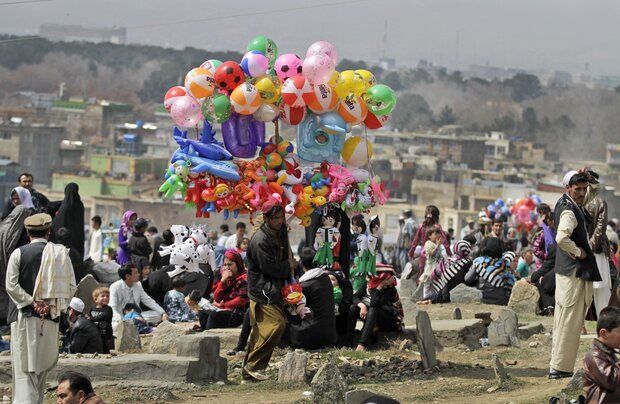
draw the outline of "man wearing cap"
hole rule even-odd
[[[467,217],[466,222],[468,224],[461,229],[460,234],[460,239],[463,240],[467,235],[471,234],[475,231],[474,226],[475,223],[473,218],[471,217]]]
[[[83,301],[77,297],[73,297],[69,305],[69,319],[71,326],[68,338],[67,347],[68,353],[103,353],[103,343],[99,329],[92,321],[83,315],[85,305]]]
[[[557,224],[556,242],[557,246],[555,264],[556,282],[553,345],[551,355],[549,378],[556,379],[572,376],[580,341],[580,330],[584,323],[585,314],[593,299],[593,282],[601,280],[596,260],[589,243],[587,227],[591,217],[583,207],[597,196],[599,189],[599,183],[586,168],[576,171],[572,170],[565,175],[563,181],[566,191],[555,205],[554,217]]]
[[[13,380],[13,403],[43,403],[45,382],[47,374],[56,364],[58,357],[59,318],[68,307],[76,288],[74,274],[67,248],[61,245],[48,242],[52,218],[47,214],[35,214],[24,221],[30,239],[30,243],[15,250],[11,255],[7,266],[6,291],[10,298],[7,321],[11,326],[11,345]]]

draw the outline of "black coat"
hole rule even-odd
[[[289,320],[289,333],[291,345],[296,348],[311,349],[318,349],[335,346],[337,341],[335,307],[333,292],[333,288],[329,278],[326,274],[321,274],[320,276],[301,283],[306,301],[306,306],[311,309],[313,313],[313,317],[309,319],[300,320],[298,316],[295,316]]]
[[[557,244],[552,244],[549,248],[549,250],[546,258],[542,265],[538,270],[533,272],[531,276],[531,282],[536,284],[539,283],[542,289],[546,294],[551,295],[555,294],[555,265]],[[542,278],[542,281],[539,280]]]
[[[150,255],[153,251],[151,246],[147,238],[143,233],[133,232],[132,236],[128,243],[130,252],[133,260],[137,257],[146,257],[147,261]]]
[[[58,231],[61,227],[67,227],[71,232],[71,246],[75,248],[83,261],[85,243],[84,218],[84,206],[80,198],[78,185],[74,183],[69,183],[65,188],[65,197],[60,206],[56,214],[53,218],[50,237],[50,241],[56,242]]]
[[[102,340],[99,328],[90,320],[81,315],[80,315],[74,324],[70,332],[69,341],[67,345],[69,353],[103,353],[103,340]]]
[[[151,273],[148,278],[149,291],[148,295],[152,298],[162,307],[166,293],[171,289],[171,279],[167,272],[175,270],[174,265],[169,265]],[[187,272],[182,275],[186,282],[186,286],[184,290],[185,297],[194,290],[199,290],[201,296],[205,296],[208,290],[210,293],[213,276],[209,266],[205,265],[202,269],[204,272],[203,274],[195,272]]]

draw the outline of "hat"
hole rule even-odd
[[[578,173],[578,172],[574,170],[570,170],[570,171],[566,173],[564,177],[562,182],[564,187],[568,187],[571,179],[572,179],[572,177]]]
[[[139,228],[146,227],[148,226],[148,222],[146,219],[142,218],[138,218],[135,223],[134,226],[135,228]]]
[[[50,215],[42,213],[40,213],[28,217],[24,222],[24,226],[25,226],[27,230],[32,230],[36,231],[49,229],[51,225],[52,219]]]
[[[473,218],[471,217],[467,217],[466,220],[467,223],[473,223],[475,222]]]
[[[70,302],[69,307],[75,310],[76,312],[83,313],[85,306],[84,302],[80,299],[76,297],[73,297]]]

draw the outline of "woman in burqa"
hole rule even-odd
[[[8,308],[8,296],[5,289],[5,281],[8,261],[11,254],[15,249],[28,243],[28,239],[25,231],[24,222],[27,217],[31,215],[31,210],[23,204],[15,207],[11,212],[0,224],[0,324],[5,326]]]
[[[65,196],[56,215],[53,219],[50,237],[50,241],[57,243],[58,232],[60,228],[65,227],[71,231],[71,247],[75,248],[79,255],[83,260],[84,254],[85,235],[84,226],[84,206],[78,193],[79,189],[78,185],[72,182],[66,185],[65,190]]]

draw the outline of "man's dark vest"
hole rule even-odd
[[[21,254],[19,270],[19,284],[25,292],[32,296],[36,279],[38,275],[41,263],[43,251],[47,243],[39,242],[28,244],[19,248]],[[12,299],[9,299],[9,305],[7,319],[7,323],[9,324],[17,320],[18,310]],[[35,315],[32,306],[26,306],[21,311],[27,316],[31,316]]]
[[[574,273],[575,277],[588,281],[601,281],[595,257],[590,247],[587,232],[584,212],[564,193],[556,204],[554,214],[555,218],[555,222],[559,227],[561,213],[566,210],[571,210],[576,218],[577,222],[577,226],[569,237],[575,244],[586,252],[586,258],[582,260],[573,258],[559,247],[556,249],[555,272],[558,274],[570,276]]]

